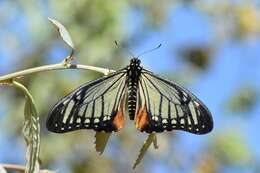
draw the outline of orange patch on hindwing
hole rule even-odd
[[[119,109],[116,114],[113,120],[113,125],[115,126],[116,130],[117,131],[123,128],[124,124],[124,112],[123,105],[125,104],[121,104],[121,107],[120,105]]]
[[[138,109],[135,119],[136,128],[141,131],[143,131],[149,123],[149,119],[147,110],[145,104],[144,107],[140,109]]]

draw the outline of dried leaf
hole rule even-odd
[[[27,145],[27,160],[26,171],[24,171],[30,173],[34,173],[38,172],[39,168],[39,161],[38,163],[39,152],[40,138],[39,133],[40,129],[39,124],[39,118],[36,112],[35,106],[32,100],[28,97],[26,97],[25,110],[25,120],[23,129],[24,137],[26,141]]]
[[[139,154],[133,166],[133,168],[134,170],[139,163],[140,163],[144,156],[147,150],[151,144],[153,142],[154,142],[154,146],[155,148],[158,147],[157,144],[156,134],[154,133],[150,134],[149,134],[148,138],[145,140],[144,144],[141,149],[140,148]]]
[[[65,43],[69,45],[72,49],[74,49],[74,45],[69,33],[65,27],[58,21],[54,19],[50,18],[47,19],[57,28],[57,29],[61,37]]]
[[[96,132],[95,139],[96,137],[95,145],[96,151],[100,153],[101,154],[104,152],[106,145],[111,134],[111,133],[100,132]]]
[[[158,143],[157,142],[157,138],[155,134],[153,141],[154,149],[158,149],[159,147]]]
[[[27,146],[26,158],[27,160],[26,166],[25,173],[38,173],[40,169],[39,166],[39,158],[40,138],[40,128],[39,119],[34,102],[34,101],[31,95],[27,89],[21,84],[17,82],[13,81],[13,83],[15,86],[23,91],[25,95],[25,102],[24,117],[25,119],[23,128],[23,132],[24,136]]]

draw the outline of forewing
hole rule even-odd
[[[146,70],[142,70],[139,82],[138,102],[136,116],[136,125],[139,130],[149,132],[147,133],[156,132],[162,132],[165,130],[169,131],[174,129],[187,131],[196,134],[203,134],[207,133],[211,131],[213,127],[213,123],[212,116],[207,107],[195,96],[190,92],[177,84],[171,81],[161,78]]]
[[[124,69],[120,71],[112,74],[84,84],[70,93],[57,103],[52,109],[47,120],[47,129],[53,132],[62,133],[72,131],[79,129],[93,129],[97,131],[103,131],[107,132],[116,131],[123,127],[124,119],[124,108],[126,85],[126,74]]]

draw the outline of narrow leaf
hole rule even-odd
[[[139,163],[140,163],[149,147],[153,141],[154,142],[156,139],[156,134],[154,133],[150,134],[149,134],[148,138],[145,140],[144,144],[141,149],[140,148],[139,154],[133,166],[133,168],[134,170]],[[153,145],[157,147],[157,142]]]
[[[64,42],[72,48],[73,51],[74,49],[74,45],[69,33],[65,27],[58,21],[54,19],[50,18],[47,19],[55,26]]]
[[[111,133],[100,132],[96,132],[95,139],[96,137],[95,143],[95,147],[96,151],[100,153],[101,154],[104,152],[106,145],[111,134]]]
[[[157,138],[155,134],[153,141],[154,149],[158,149],[159,147],[157,140]]]
[[[23,130],[24,137],[26,141],[27,145],[27,158],[26,171],[24,171],[30,173],[34,173],[38,172],[39,168],[38,158],[39,156],[39,148],[40,140],[39,133],[40,129],[39,124],[39,118],[36,112],[35,106],[30,98],[26,96],[25,101],[26,99],[25,107],[25,111],[24,116],[25,114],[25,120]]]
[[[21,84],[15,81],[12,82],[15,86],[23,91],[25,95],[25,102],[24,117],[25,119],[23,128],[23,132],[24,136],[27,146],[26,158],[27,160],[26,166],[25,173],[38,173],[40,169],[39,166],[39,159],[40,139],[40,128],[39,119],[34,102],[33,98],[27,89]]]

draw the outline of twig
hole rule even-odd
[[[0,167],[1,165],[4,169],[8,170],[12,170],[22,172],[24,172],[25,168],[25,166],[13,164],[0,164]]]
[[[12,164],[1,164],[0,162],[0,166],[7,170],[9,170],[23,172],[25,171],[26,167],[22,165]],[[46,170],[47,169],[43,169],[38,172],[40,173],[55,173],[54,171]]]
[[[61,63],[55,64],[42,66],[28,69],[20,71],[5,75],[0,77],[0,82],[4,82],[10,79],[22,77],[22,76],[34,73],[46,71],[55,70],[73,69],[77,69],[90,70],[96,71],[104,74],[105,75],[109,74],[110,73],[115,71],[113,70],[107,69],[98,67],[85,65],[75,64],[68,64],[63,62]]]

